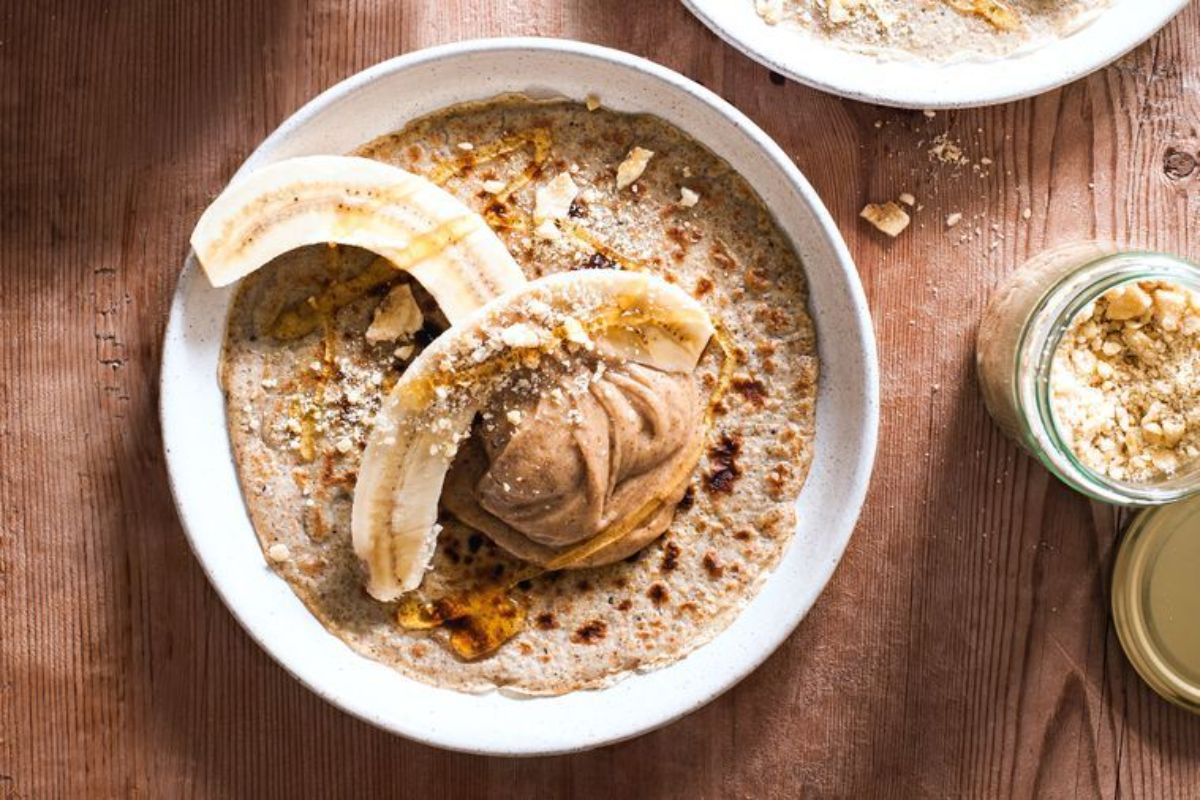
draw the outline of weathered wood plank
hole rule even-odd
[[[934,115],[874,108],[772,81],[767,71],[727,48],[675,3],[643,4],[631,20],[628,4],[612,0],[458,2],[18,2],[0,8],[0,332],[0,793],[15,796],[287,796],[397,794],[412,786],[429,796],[654,796],[673,797],[910,796],[1187,797],[1200,791],[1200,722],[1156,698],[1126,665],[1107,620],[1107,582],[1118,520],[1060,487],[996,431],[981,408],[971,362],[974,328],[991,286],[1026,256],[1060,240],[1094,235],[1200,258],[1200,174],[1171,179],[1162,169],[1167,150],[1200,153],[1200,8],[1192,7],[1149,44],[1094,76],[1027,102]],[[191,222],[248,151],[289,113],[321,89],[378,60],[435,43],[500,34],[567,36],[620,47],[671,66],[721,93],[776,136],[825,198],[858,261],[875,316],[884,377],[883,431],[873,490],[847,557],[813,613],[775,656],[735,690],[682,722],[638,740],[580,756],[512,762],[447,754],[390,737],[325,706],[261,653],[216,599],[187,547],[169,499],[157,424],[157,363],[166,312]],[[909,232],[889,242],[856,219],[862,203],[912,191],[922,205]],[[969,164],[942,164],[927,152],[941,133],[960,146]]]

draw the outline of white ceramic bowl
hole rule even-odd
[[[620,52],[573,42],[541,39],[509,39],[468,42],[421,51],[379,64],[327,90],[286,121],[244,162],[243,171],[298,154],[343,153],[416,117],[452,104],[514,91],[579,98],[596,91],[611,109],[659,114],[714,149],[755,186],[805,261],[822,362],[818,397],[816,459],[799,501],[799,529],[783,560],[747,609],[716,639],[673,666],[628,678],[608,688],[549,698],[517,699],[498,692],[474,695],[430,687],[359,655],[325,630],[265,562],[240,495],[227,434],[223,399],[216,377],[224,324],[233,291],[211,288],[190,256],[184,267],[173,302],[165,338],[161,382],[162,429],[172,489],[187,536],[215,589],[251,636],[284,667],[322,697],[361,718],[393,732],[438,746],[479,753],[526,755],[579,750],[637,735],[685,715],[728,689],[765,659],[805,615],[832,573],[850,537],[865,494],[875,452],[878,417],[877,358],[869,314],[856,270],[834,223],[814,191],[781,150],[747,118],[713,94],[670,70]]]
[[[754,0],[682,0],[693,13],[725,41],[768,68],[809,86],[848,98],[882,105],[919,109],[959,108],[1006,102],[1039,94],[1088,74],[1113,61],[1149,38],[1186,5],[1188,0],[1113,0],[1112,7],[1093,21],[1056,43],[996,60],[965,60],[944,64],[908,58],[887,58],[851,52],[796,28],[767,25],[756,12]]]

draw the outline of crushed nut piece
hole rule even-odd
[[[698,203],[700,196],[697,192],[685,186],[680,188],[680,195],[679,206],[687,208],[693,207]]]
[[[1168,478],[1200,457],[1200,293],[1163,280],[1124,283],[1108,291],[1080,312],[1060,340],[1052,361],[1050,385],[1053,411],[1061,434],[1082,463],[1095,472],[1117,480],[1144,483]]]
[[[373,320],[365,333],[365,337],[368,342],[375,344],[386,341],[394,341],[402,337],[406,337],[421,329],[423,322],[423,316],[409,284],[405,283],[396,286],[388,293],[375,310]]]
[[[539,346],[541,340],[539,334],[531,325],[522,322],[513,324],[503,329],[500,333],[500,339],[507,347],[521,347],[526,348]]]
[[[585,99],[585,106],[588,111],[594,111],[601,107],[600,98],[595,93],[589,93]]]
[[[579,188],[572,178],[569,172],[564,171],[536,191],[534,215],[535,222],[540,222],[547,219],[562,219],[567,217],[571,204],[579,193]]]
[[[898,196],[898,201],[910,207],[915,206],[916,202],[916,198],[912,193],[904,192]]]
[[[537,225],[534,229],[534,234],[539,238],[551,241],[556,241],[562,238],[562,234],[555,222],[551,219],[547,219]]]
[[[946,216],[945,223],[946,227],[953,227],[959,224],[963,218],[963,214],[960,212],[954,212]]]
[[[267,553],[268,557],[273,561],[277,563],[281,563],[287,561],[290,557],[290,552],[288,546],[280,542],[276,542],[269,547]]]
[[[628,187],[636,181],[644,172],[650,160],[654,156],[655,152],[635,146],[630,151],[623,162],[618,166],[616,183],[618,191]]]
[[[1139,286],[1131,283],[1114,288],[1105,294],[1104,298],[1107,302],[1106,315],[1108,319],[1121,321],[1133,319],[1141,316],[1152,307],[1152,297]]]
[[[554,240],[559,238],[560,233],[554,220],[565,219],[568,215],[572,204],[579,193],[579,188],[572,178],[569,172],[564,171],[536,191],[535,198],[534,220],[536,225],[535,234],[542,238]]]
[[[566,317],[563,321],[563,327],[568,341],[590,348],[593,343],[583,326],[575,317]]]
[[[935,160],[944,164],[965,165],[969,162],[958,143],[951,140],[947,132],[934,137],[933,145],[927,152],[931,160]]]
[[[783,0],[756,0],[755,4],[757,12],[764,21],[770,25],[775,25],[782,21],[783,13]]]
[[[851,11],[862,4],[862,0],[827,0],[828,4],[827,9],[827,15],[830,22],[837,23],[847,22],[851,16]]]
[[[891,201],[881,204],[866,204],[859,215],[868,221],[878,229],[893,238],[899,235],[910,224],[910,216],[896,203]]]

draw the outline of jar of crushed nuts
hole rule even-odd
[[[1121,252],[1101,242],[1081,242],[1054,248],[1028,261],[996,289],[980,325],[976,350],[978,374],[986,404],[999,425],[1069,486],[1097,500],[1126,505],[1161,505],[1200,491],[1200,267],[1170,255],[1148,252]]]

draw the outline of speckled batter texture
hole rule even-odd
[[[1016,23],[1010,30],[992,23],[985,14],[975,12],[974,0],[795,0],[744,0],[755,5],[761,17],[769,23],[800,28],[850,49],[885,56],[915,57],[939,61],[998,58],[1023,50],[1043,46],[1074,32],[1091,21],[1111,4],[1111,0],[1004,0],[1002,8],[1011,12]]]
[[[739,355],[733,385],[720,407],[703,457],[667,533],[632,557],[608,566],[545,574],[518,586],[514,594],[528,607],[527,627],[492,656],[471,663],[458,659],[445,645],[446,630],[408,631],[395,624],[395,606],[374,601],[363,590],[363,571],[351,548],[349,521],[356,471],[373,413],[413,355],[394,343],[371,345],[362,336],[382,296],[406,274],[387,274],[344,306],[324,327],[285,342],[270,333],[280,311],[380,266],[374,255],[349,248],[315,247],[289,253],[244,281],[231,310],[222,375],[228,399],[229,423],[245,499],[261,543],[276,568],[324,625],[358,651],[423,681],[464,690],[551,694],[604,685],[633,670],[656,668],[677,660],[721,631],[753,595],[790,543],[795,524],[793,505],[812,461],[818,364],[801,263],[749,185],[713,154],[660,119],[510,97],[446,110],[363,147],[359,153],[429,176],[488,218],[529,278],[565,270],[610,267],[649,270],[690,291],[729,330]],[[483,536],[443,514],[444,531],[420,592],[432,597],[449,590],[493,583],[523,566]],[[563,171],[569,171],[582,190],[557,242],[532,234],[534,191]],[[656,152],[636,185],[617,192],[616,169],[635,145]],[[413,285],[427,322],[412,344],[415,353],[447,326],[427,295]],[[699,385],[711,385],[720,354],[711,346],[696,374]],[[530,177],[505,203],[495,201],[496,184]],[[684,186],[700,195],[694,206],[679,203]]]

